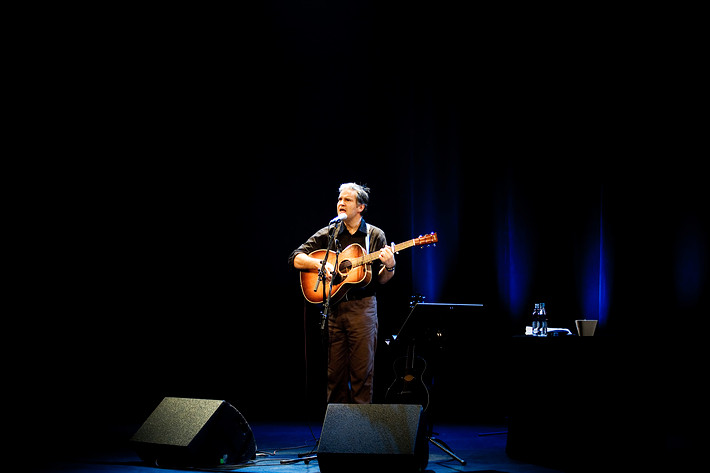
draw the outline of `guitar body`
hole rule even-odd
[[[371,264],[354,264],[355,260],[362,259],[366,251],[358,244],[352,244],[345,248],[338,257],[338,266],[333,274],[333,284],[331,298],[331,303],[335,303],[342,299],[350,288],[364,286],[370,283],[372,276]],[[303,295],[310,303],[320,303],[324,301],[323,284],[319,285],[317,292],[315,288],[318,281],[318,271],[314,270],[300,271],[300,279]],[[316,250],[308,255],[322,261],[326,256],[326,250]],[[335,252],[327,251],[327,262],[335,265]],[[325,287],[327,296],[329,288],[328,283]]]
[[[420,357],[409,357],[413,356],[409,353],[407,357],[401,357],[395,360],[393,367],[396,375],[395,379],[386,392],[385,399],[386,403],[403,404],[417,404],[422,406],[426,412],[429,402],[429,392],[422,378],[423,373],[426,369],[426,361]]]
[[[333,283],[331,297],[331,303],[335,303],[342,299],[350,288],[369,284],[372,278],[372,270],[371,263],[378,259],[379,251],[367,254],[360,244],[351,244],[342,251],[338,258],[338,266],[333,273]],[[325,298],[322,284],[318,285],[319,270],[303,270],[300,274],[300,280],[302,292],[306,300],[312,303],[323,303]],[[392,246],[395,252],[415,246],[435,244],[439,241],[437,233],[432,233]],[[316,250],[308,255],[321,261],[327,257],[327,261],[335,267],[335,252],[323,250]],[[329,288],[326,284],[326,295]],[[315,290],[317,284],[319,289]]]

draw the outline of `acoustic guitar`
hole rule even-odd
[[[419,356],[415,356],[414,346],[413,342],[408,345],[406,357],[401,357],[395,360],[393,367],[396,376],[394,381],[386,391],[385,400],[388,403],[399,404],[420,404],[425,412],[428,409],[429,401],[429,392],[422,378],[427,366],[426,360]]]
[[[372,276],[371,263],[379,258],[379,250],[369,254],[358,244],[351,244],[338,255],[338,266],[333,273],[331,300],[332,305],[344,297],[348,290],[354,287],[363,287],[370,283]],[[300,274],[301,289],[306,300],[312,303],[322,303],[324,299],[322,285],[316,291],[316,287],[319,277],[318,270],[303,270]],[[395,245],[394,251],[398,252],[411,247],[434,244],[438,242],[437,233],[432,233]],[[308,255],[322,261],[326,257],[328,263],[335,264],[335,251],[315,250]],[[326,295],[329,289],[326,284]]]

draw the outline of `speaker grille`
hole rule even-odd
[[[139,456],[147,463],[157,466],[211,466],[242,463],[255,457],[256,446],[251,428],[239,411],[225,401],[166,397],[152,413],[130,440]]]
[[[133,441],[188,447],[223,402],[216,400],[190,399],[166,397],[152,413],[132,438]]]
[[[327,409],[318,449],[318,460],[321,471],[328,472],[354,471],[364,468],[375,471],[379,468],[397,468],[397,471],[422,471],[428,462],[428,445],[426,439],[421,406],[398,404],[365,405],[345,404],[330,404]]]

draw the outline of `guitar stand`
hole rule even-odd
[[[444,441],[437,439],[432,436],[428,436],[428,441],[446,453],[462,465],[466,465],[466,461],[461,458],[454,453],[451,449]]]

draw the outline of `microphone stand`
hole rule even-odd
[[[330,301],[332,293],[333,281],[337,272],[340,249],[340,245],[337,236],[340,230],[343,220],[339,220],[334,227],[332,232],[329,232],[329,236],[328,245],[326,249],[325,256],[321,263],[321,268],[319,271],[319,278],[313,291],[317,291],[320,283],[323,282],[323,307],[321,313],[321,330],[322,336],[325,332],[325,328],[327,320],[330,314]],[[333,247],[335,255],[334,270],[329,284],[326,283],[326,265],[331,247]]]

